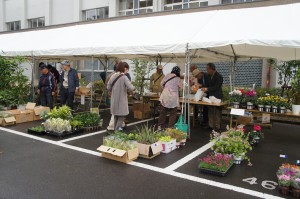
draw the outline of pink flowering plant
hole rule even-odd
[[[293,177],[291,180],[291,186],[296,189],[299,189],[300,191],[300,174],[299,176]]]
[[[291,183],[291,177],[288,175],[279,175],[278,178],[278,183],[280,186],[289,187]]]
[[[289,187],[290,185],[296,189],[300,189],[300,167],[295,165],[286,164],[282,164],[282,166],[280,166],[278,171],[277,172],[277,176],[279,185]]]
[[[207,169],[222,172],[226,172],[230,167],[233,163],[233,159],[231,155],[223,154],[217,154],[212,153],[203,158],[199,159],[200,163],[199,164],[199,168]]]
[[[254,139],[264,139],[264,134],[261,129],[262,129],[260,125],[255,125],[254,124],[253,129],[249,134],[249,139],[250,143],[253,143],[254,141]]]
[[[257,99],[257,96],[255,90],[252,89],[245,92],[245,98],[246,102],[248,102],[255,103]]]

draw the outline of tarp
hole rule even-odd
[[[227,10],[219,10],[160,16],[126,19],[115,21],[103,22],[70,26],[66,27],[31,31],[19,32],[7,34],[0,34],[0,55],[9,56],[23,56],[62,57],[77,56],[104,55],[125,58],[155,56],[159,54],[163,57],[171,57],[184,58],[187,42],[192,50],[191,55],[195,58],[214,58],[219,60],[232,59],[235,55],[237,58],[246,57],[263,57],[276,58],[282,60],[300,59],[300,26],[298,25],[300,17],[300,3],[275,6]]]

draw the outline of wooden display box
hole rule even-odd
[[[151,112],[149,111],[134,111],[134,118],[137,119],[147,119],[151,117]]]
[[[33,121],[34,117],[34,113],[33,110],[16,110],[18,109],[9,111],[15,118],[16,120],[16,124],[22,123],[29,122]]]
[[[15,117],[11,116],[13,117],[1,118],[0,119],[0,126],[10,126],[15,124],[16,122],[16,121]]]
[[[151,159],[157,156],[158,155],[159,155],[163,148],[162,149],[162,145],[160,141],[158,142],[157,142],[153,144],[149,145],[140,143],[137,143],[138,150],[139,152],[139,156],[144,158]]]
[[[133,110],[136,111],[141,111],[150,112],[151,109],[150,104],[151,103],[144,103],[144,104],[141,102],[134,102],[133,105]]]
[[[137,159],[139,155],[139,153],[138,148],[137,148],[130,150],[127,151],[114,148],[102,145],[97,149],[97,150],[101,152],[102,153],[102,157],[113,160],[125,163],[128,163],[132,161]]]

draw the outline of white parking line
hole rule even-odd
[[[70,138],[58,141],[57,142],[65,143],[66,142],[73,141],[79,139],[80,139],[92,136],[103,133],[104,133],[108,130],[104,130],[96,132],[83,135]],[[145,120],[144,120],[128,124],[127,126],[131,126],[142,123],[147,122],[153,120],[153,118]]]
[[[153,166],[137,162],[132,162],[128,164],[130,165],[157,172],[168,175],[176,177],[195,182],[224,189],[233,191],[257,197],[264,198],[277,199],[281,199],[281,197],[274,196],[269,194],[264,194],[266,193],[251,190],[236,186],[205,179],[173,171],[169,169],[166,169]],[[33,139],[65,148],[88,154],[98,156],[96,157],[101,157],[101,153],[94,151],[74,146],[68,145],[64,143],[53,141],[35,136],[20,132],[0,127],[0,130],[10,133]]]
[[[193,152],[192,153],[177,161],[171,165],[165,168],[166,170],[173,171],[182,166],[188,162],[195,158],[201,154],[206,151],[213,146],[213,142],[211,142],[207,144]]]

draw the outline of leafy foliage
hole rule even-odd
[[[48,112],[47,116],[44,117],[47,119],[59,118],[65,120],[70,120],[72,117],[71,108],[65,105],[57,109],[57,107],[55,107],[49,112]]]
[[[233,160],[232,156],[225,154],[226,155],[221,154],[217,154],[211,153],[205,157],[200,159],[199,168],[207,169],[222,172],[226,172],[231,165],[233,164]]]
[[[40,133],[45,131],[45,127],[43,126],[36,126],[29,129],[36,132],[40,132]]]
[[[46,122],[44,124],[45,130],[54,132],[58,133],[69,132],[71,131],[71,125],[69,120],[65,120],[60,118],[53,118],[46,120]]]
[[[94,113],[88,113],[90,112],[86,113],[80,113],[74,116],[73,120],[76,120],[82,123],[83,127],[89,127],[98,126],[100,121],[100,116],[98,114]]]

